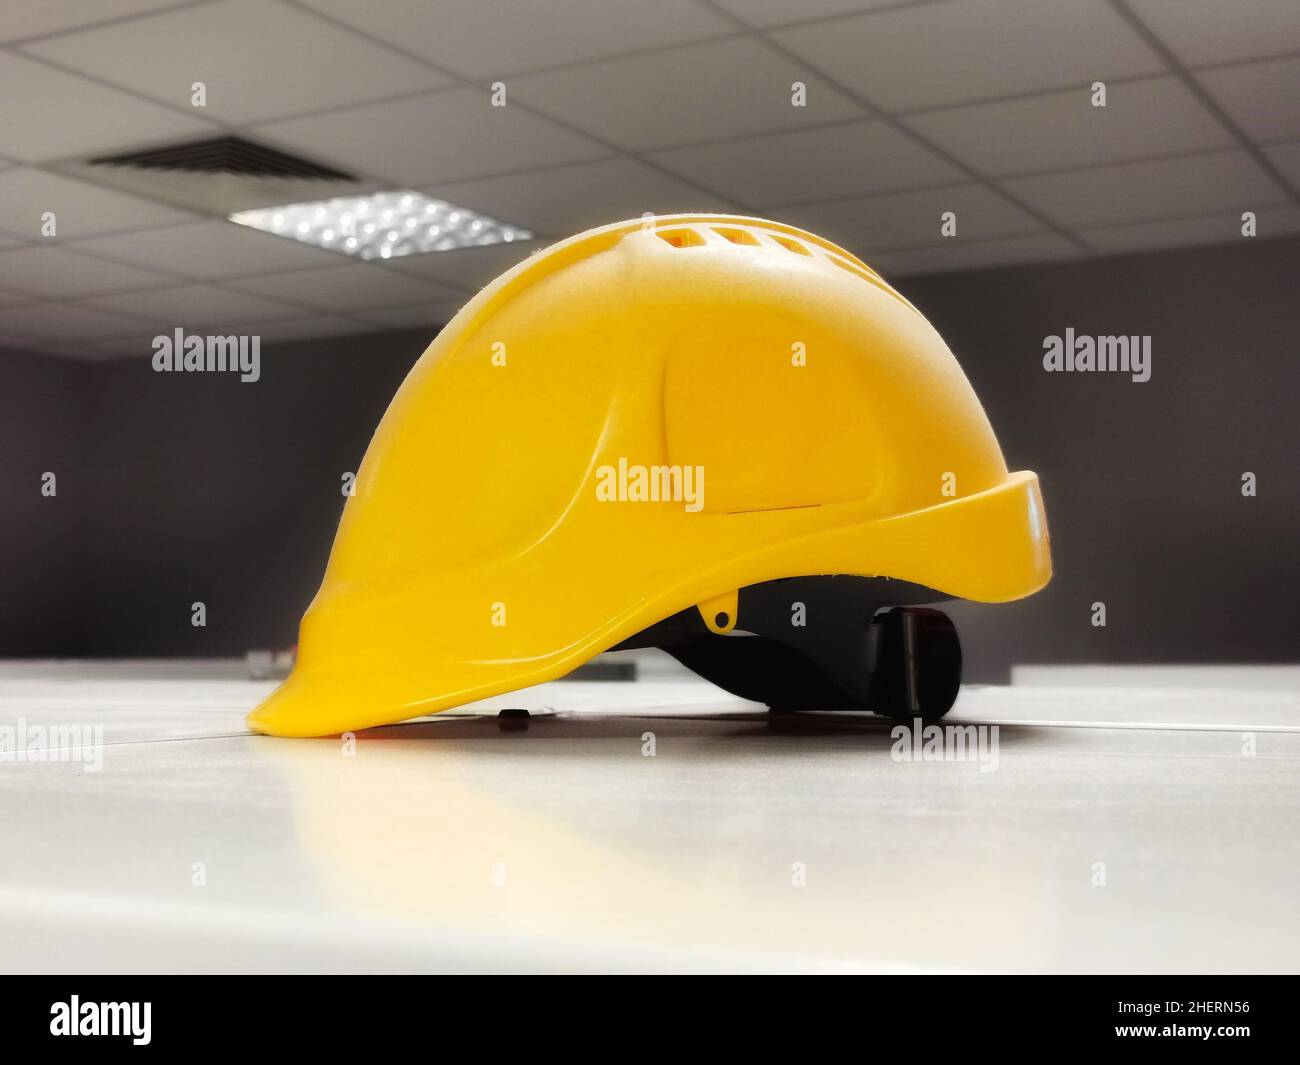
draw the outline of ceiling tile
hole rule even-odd
[[[257,134],[363,174],[401,184],[416,186],[596,158],[612,154],[606,148],[519,107],[493,108],[486,90],[461,88],[257,127]]]
[[[180,137],[210,133],[215,127],[205,119],[158,105],[16,53],[0,52],[0,141],[6,157],[24,162],[40,162],[71,157],[83,158],[113,149],[143,145]]]
[[[441,286],[386,269],[360,263],[355,263],[315,270],[298,271],[227,283],[230,288],[257,294],[315,310],[346,313],[361,310],[456,298],[458,294]]]
[[[183,2],[183,0],[98,0],[91,6],[83,0],[7,0],[0,8],[0,44],[81,28],[93,24],[157,10]]]
[[[1117,77],[1164,73],[1161,62],[1104,0],[951,0],[945,3],[926,3],[775,32],[772,37],[866,97],[871,104],[891,112],[960,104],[1014,94],[1041,91]]]
[[[383,45],[376,44],[311,14],[274,0],[225,0],[221,3],[201,4],[58,37],[23,47],[25,51],[183,109],[191,107],[191,86],[196,80],[206,83],[206,113],[222,121],[240,123],[352,104],[449,83],[449,79]]]
[[[259,323],[253,331],[260,337],[263,344],[285,342],[365,333],[373,331],[373,327],[350,319],[334,316],[318,316],[314,317]]]
[[[0,290],[0,308],[24,305],[39,301],[24,293],[6,290]],[[0,340],[0,347],[3,347],[3,342]]]
[[[385,268],[442,283],[469,292],[475,292],[515,265],[549,244],[546,240],[504,243],[458,249],[442,253],[403,257],[390,261]]]
[[[1280,140],[1300,137],[1300,57],[1199,71],[1195,76],[1244,131],[1257,140]]]
[[[878,265],[890,280],[896,277],[910,276],[1024,263],[1078,258],[1087,254],[1071,241],[1053,232],[1031,236],[939,246],[911,251],[891,252],[881,257]]]
[[[880,7],[896,5],[900,0],[802,0],[796,5],[789,0],[714,0],[718,5],[751,26],[763,28],[864,11]]]
[[[1106,253],[1141,251],[1157,248],[1225,243],[1292,235],[1300,232],[1300,208],[1294,207],[1265,208],[1257,212],[1257,237],[1248,239],[1242,236],[1240,211],[1227,211],[1212,216],[1141,223],[1121,226],[1081,230],[1078,235],[1098,251]]]
[[[86,340],[78,342],[61,344],[47,348],[48,353],[76,359],[87,362],[104,362],[127,358],[147,358],[153,355],[153,336],[136,335],[105,340]],[[140,323],[135,323],[138,329]]]
[[[595,226],[639,216],[646,212],[667,213],[683,210],[735,209],[720,198],[703,193],[684,182],[635,160],[620,158],[457,184],[431,186],[428,193],[545,235],[566,236]]]
[[[306,5],[468,78],[489,79],[646,49],[669,46],[734,32],[730,23],[692,0],[566,0],[561,4],[543,4],[533,0],[437,0],[391,0],[359,6],[355,0],[305,0]]]
[[[244,324],[281,318],[303,317],[303,310],[244,293],[231,291],[211,285],[189,285],[171,288],[150,290],[82,300],[77,305],[167,326],[236,328]]]
[[[0,336],[43,341],[77,341],[85,339],[95,340],[139,333],[139,322],[77,305],[65,303],[40,303],[0,310]]]
[[[434,329],[439,328],[449,322],[463,304],[455,301],[448,301],[440,304],[424,304],[403,308],[392,308],[362,313],[359,317],[368,322],[381,327],[394,330],[427,328]]]
[[[141,333],[142,324],[136,321],[137,332],[127,336],[95,341],[88,341],[74,348],[67,348],[64,353],[93,361],[101,361],[130,358],[149,359],[155,354],[154,341],[158,334],[156,330],[148,333]]]
[[[902,121],[982,174],[1001,175],[1072,168],[1233,146],[1233,138],[1176,77],[1164,77],[1130,82],[1116,82],[1107,87],[1107,107],[1092,107],[1089,90],[1081,88],[1013,100],[917,114]]]
[[[510,85],[517,98],[593,134],[631,150],[652,149],[781,130],[860,116],[863,110],[820,80],[812,69],[789,60],[752,38],[734,38],[647,55],[623,58],[516,79]],[[798,80],[807,85],[807,106],[791,106],[791,85]]]
[[[17,168],[0,172],[0,228],[26,239],[66,241],[101,234],[188,220],[194,216],[183,211],[45,171],[28,168]],[[56,236],[49,238],[42,237],[42,215],[52,210],[56,217]]]
[[[926,247],[943,243],[941,215],[950,211],[957,214],[957,236],[949,239],[955,243],[1034,233],[1045,229],[1040,222],[983,185],[966,184],[953,187],[771,210],[773,219],[789,223],[841,244],[849,250],[868,257],[875,251]]]
[[[218,280],[298,269],[338,265],[341,256],[297,241],[269,235],[227,221],[207,221],[192,224],[98,238],[76,243],[73,247],[104,258],[197,280]]]
[[[376,331],[374,326],[345,318],[332,316],[318,316],[258,323],[248,327],[245,333],[259,337],[262,345],[358,334]],[[151,358],[154,352],[153,344],[154,334],[137,334],[130,336],[91,342],[60,349],[60,353],[93,361],[102,361],[114,359]]]
[[[1230,151],[1198,156],[1134,163],[1055,174],[1011,179],[1002,183],[1009,191],[1064,226],[1093,227],[1211,213],[1218,211],[1236,212],[1278,205],[1286,201],[1286,196],[1244,152]]]
[[[699,183],[753,207],[854,196],[957,182],[967,176],[959,169],[884,121],[876,120],[718,143],[655,153],[651,158]]]
[[[76,254],[63,247],[41,245],[23,247],[16,250],[0,252],[0,284],[11,290],[26,293],[49,300],[66,300],[174,284],[174,279],[159,274]]]
[[[1300,141],[1294,141],[1289,143],[1269,146],[1263,149],[1265,153],[1272,161],[1286,176],[1296,189],[1300,189]]]
[[[1189,65],[1205,65],[1253,59],[1300,51],[1300,4],[1293,0],[1251,0],[1247,2],[1226,4],[1221,0],[1128,0],[1130,7],[1182,62]]]

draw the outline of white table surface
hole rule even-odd
[[[238,664],[22,663],[0,664],[0,724],[103,726],[102,769],[71,761],[0,762],[0,972],[429,971],[458,970],[1297,971],[1300,961],[1300,690],[1271,673],[1171,671],[1133,684],[1097,675],[1035,673],[1032,685],[964,689],[952,720],[999,724],[997,770],[969,762],[901,762],[891,757],[890,723],[851,715],[775,717],[683,675],[663,671],[634,682],[559,682],[424,721],[360,734],[353,757],[335,740],[281,740],[247,734],[242,717],[275,683],[242,680]],[[502,731],[494,710],[523,705],[537,712],[525,731]],[[644,733],[655,733],[656,756],[642,756]],[[805,887],[791,884],[795,862],[807,870]]]

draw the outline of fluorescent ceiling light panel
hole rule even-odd
[[[229,221],[366,260],[388,258],[531,239],[532,232],[412,191],[396,190],[355,197],[344,197],[243,211],[229,215]]]

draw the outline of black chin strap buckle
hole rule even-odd
[[[886,578],[847,576],[810,576],[763,582],[700,604],[648,628],[618,647],[660,647],[698,674],[737,696],[764,703],[775,710],[869,710],[896,718],[938,718],[950,708],[958,693],[961,673],[960,645],[954,625],[941,611],[917,605],[949,598],[931,589]]]

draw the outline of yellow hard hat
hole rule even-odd
[[[1049,541],[1036,475],[1009,472],[981,405],[947,346],[922,315],[868,266],[832,243],[781,223],[717,214],[646,217],[590,230],[530,257],[487,286],[444,328],[408,374],[374,435],[346,505],[321,588],[301,623],[298,660],[289,679],[247,718],[251,729],[284,737],[328,735],[408,719],[560,677],[611,647],[660,646],[722,687],[781,709],[871,709],[898,715],[940,715],[955,698],[961,655],[951,623],[925,604],[954,597],[995,603],[1027,596],[1051,578]]]

